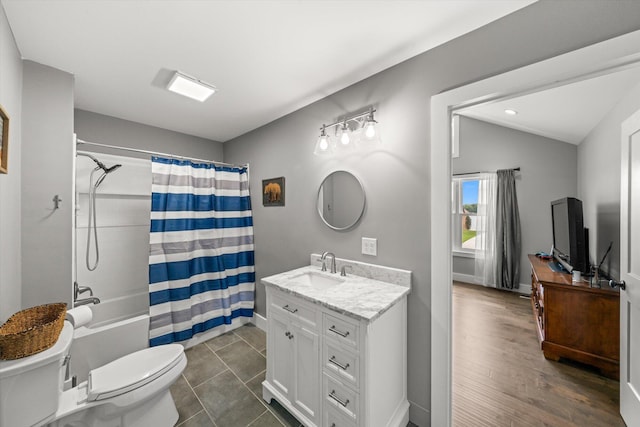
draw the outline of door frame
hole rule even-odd
[[[431,280],[431,426],[451,426],[452,419],[451,406],[452,331],[451,320],[452,265],[450,232],[451,228],[450,198],[451,184],[451,126],[453,114],[465,108],[485,103],[503,100],[560,86],[640,65],[640,30],[630,33],[521,68],[433,96],[431,102],[430,186]]]

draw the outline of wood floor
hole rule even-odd
[[[619,383],[601,376],[593,370],[567,362],[555,362],[544,359],[537,337],[530,302],[514,293],[454,282],[453,291],[453,382],[452,387],[453,427],[547,426],[606,427],[626,426],[619,414]]]

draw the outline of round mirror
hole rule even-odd
[[[330,174],[324,179],[319,188],[317,199],[317,205],[318,213],[327,226],[335,230],[346,230],[354,226],[360,219],[364,212],[366,199],[364,189],[360,181],[352,173],[345,171],[335,171]]]

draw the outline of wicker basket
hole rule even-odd
[[[66,313],[66,303],[52,303],[29,308],[13,314],[0,328],[0,359],[9,360],[18,359],[38,353],[52,347],[56,342],[63,327]]]

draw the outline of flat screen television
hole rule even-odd
[[[557,262],[561,264],[568,272],[578,271],[588,273],[589,271],[588,240],[587,231],[584,227],[583,222],[583,216],[582,203],[579,199],[568,197],[551,202],[551,208],[553,232],[553,253],[551,254]]]

